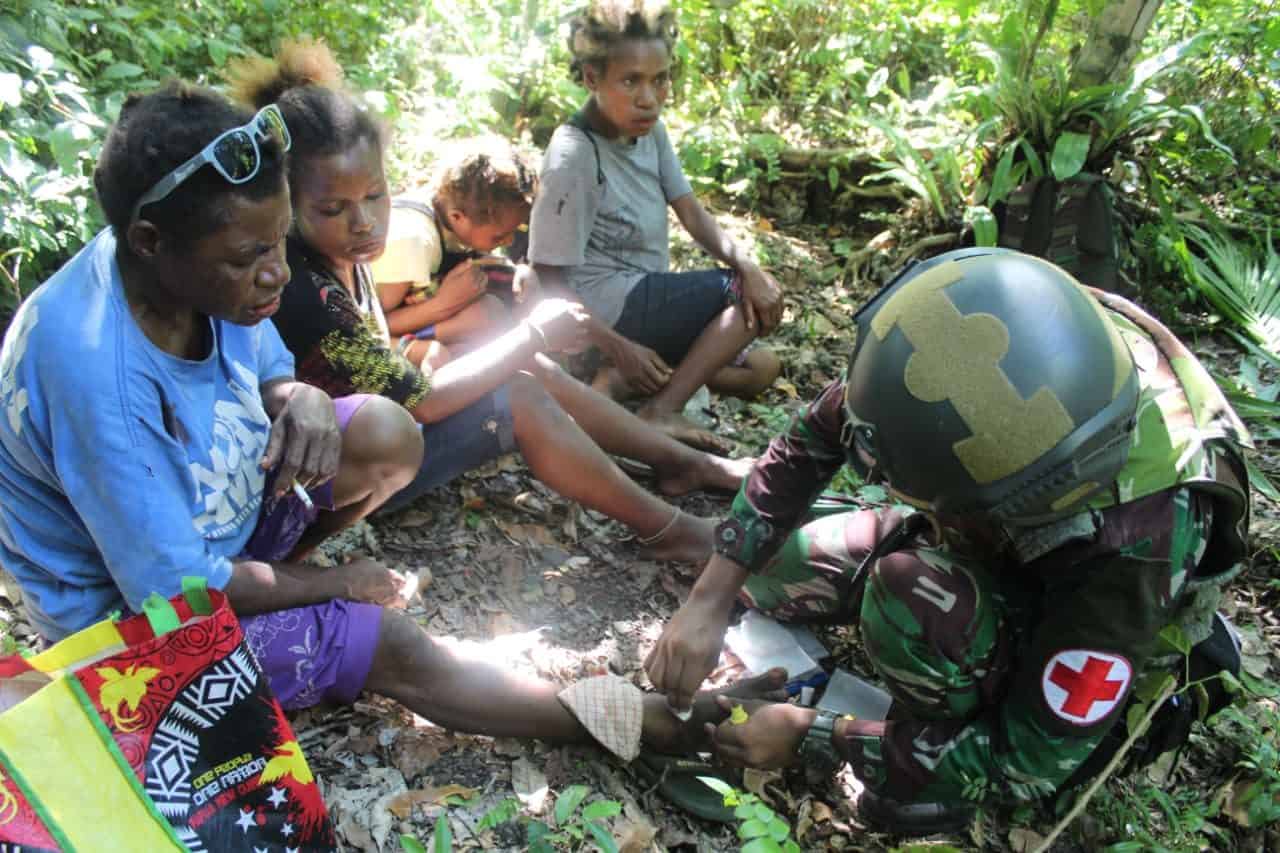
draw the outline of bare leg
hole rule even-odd
[[[378,645],[365,689],[390,697],[441,726],[458,731],[503,737],[537,737],[555,741],[588,742],[591,737],[557,698],[560,686],[498,666],[482,646],[431,636],[402,612],[387,610],[383,612]],[[703,724],[718,721],[724,716],[707,692],[696,698],[694,718],[682,726],[667,710],[661,694],[646,694],[641,739],[658,749],[673,751],[701,737]],[[780,670],[735,686],[728,694],[761,697],[780,687],[784,680]]]
[[[781,363],[776,354],[766,348],[760,348],[747,353],[745,366],[725,366],[718,370],[708,382],[709,389],[717,393],[748,399],[752,399],[770,387],[781,373]]]
[[[710,520],[693,517],[680,512],[627,477],[556,402],[537,381],[527,374],[521,374],[509,385],[516,440],[529,467],[535,476],[559,493],[622,522],[644,538],[652,537],[665,530],[660,540],[653,544],[651,551],[654,558],[698,562],[710,557],[712,547],[713,526]]]
[[[457,313],[436,324],[436,338],[447,344],[461,342],[472,344],[480,343],[488,340],[510,327],[511,318],[503,303],[496,297],[489,294],[485,294],[469,304]]]
[[[421,431],[406,410],[386,398],[374,397],[364,403],[352,418],[343,436],[340,468],[333,482],[335,510],[321,513],[315,522],[308,527],[290,556],[291,561],[301,559],[327,537],[353,524],[375,509],[412,480],[421,464],[423,445]]]
[[[428,367],[433,370],[438,369],[452,360],[453,356],[449,349],[437,340],[426,340],[413,342],[405,352],[405,357],[413,364]]]
[[[532,373],[560,405],[595,442],[607,452],[644,462],[653,467],[661,492],[673,496],[701,489],[736,491],[753,463],[751,459],[730,460],[696,450],[658,430],[623,407],[575,379],[545,356],[537,356],[530,368]]]
[[[740,306],[732,305],[724,310],[706,326],[684,358],[676,368],[665,386],[640,409],[640,416],[659,425],[686,421],[680,414],[685,404],[700,386],[708,383],[719,369],[729,364],[740,351],[755,337],[755,333],[746,328],[743,311]]]

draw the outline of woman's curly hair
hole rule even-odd
[[[226,72],[230,93],[234,99],[258,109],[274,102],[281,110],[292,139],[291,158],[295,167],[315,156],[327,156],[347,151],[365,139],[383,147],[385,133],[380,121],[345,88],[342,70],[327,45],[314,39],[302,38],[283,42],[273,59],[251,56],[232,63]],[[291,171],[291,178],[296,175],[296,168]]]
[[[481,137],[453,142],[438,164],[432,180],[432,197],[450,208],[459,210],[478,225],[495,221],[503,209],[526,209],[531,206],[538,187],[538,172],[526,155],[507,141],[496,137]]]
[[[590,64],[603,68],[611,50],[616,44],[628,39],[661,39],[671,55],[678,36],[675,14],[667,0],[591,0],[588,6],[571,20],[568,46],[572,56],[571,75],[575,82],[582,83],[583,65]]]

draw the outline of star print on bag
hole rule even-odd
[[[1100,651],[1074,649],[1057,652],[1048,662],[1042,674],[1042,691],[1048,708],[1059,718],[1077,726],[1090,726],[1106,718],[1124,699],[1132,678],[1132,667],[1126,659],[1120,656]]]

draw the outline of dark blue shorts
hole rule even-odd
[[[384,504],[380,511],[393,511],[407,505],[419,496],[454,479],[469,470],[516,449],[508,385],[503,385],[453,415],[422,427],[424,442],[424,460],[413,481]]]
[[[650,273],[640,280],[629,293],[621,315],[614,328],[621,335],[654,350],[670,365],[678,365],[682,361],[703,331],[724,309],[737,302],[734,285],[735,273],[725,268],[676,273]]]

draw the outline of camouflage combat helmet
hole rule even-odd
[[[856,315],[856,339],[848,368],[845,405],[849,420],[843,436],[850,462],[863,474],[886,481],[892,492],[908,503],[940,512],[985,515],[1009,524],[1039,524],[1077,512],[1090,495],[1111,484],[1127,458],[1139,392],[1137,374],[1129,351],[1099,304],[1066,272],[1044,260],[1009,250],[978,248],[950,252],[904,270]]]

